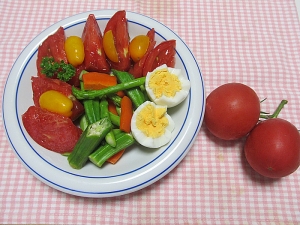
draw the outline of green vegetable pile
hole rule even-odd
[[[68,161],[71,167],[75,169],[81,169],[86,163],[89,160],[98,167],[101,167],[105,161],[120,151],[130,146],[135,143],[135,139],[133,138],[132,134],[124,132],[119,129],[114,129],[114,127],[120,127],[120,117],[108,111],[108,98],[112,100],[116,105],[120,106],[120,97],[115,94],[119,90],[125,91],[126,93],[131,99],[135,108],[141,105],[146,100],[146,96],[139,87],[145,83],[145,77],[135,79],[128,72],[124,72],[113,70],[113,74],[118,78],[120,84],[100,90],[84,90],[84,88],[78,89],[73,86],[72,91],[73,95],[78,99],[82,100],[84,106],[85,112],[80,121],[80,128],[84,131],[72,152],[68,156]]]

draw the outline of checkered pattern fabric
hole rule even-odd
[[[288,177],[278,180],[271,180],[257,175],[248,165],[242,152],[243,140],[226,142],[214,138],[203,125],[193,146],[183,161],[165,177],[145,189],[123,196],[99,199],[76,197],[58,191],[44,184],[31,175],[22,165],[14,154],[6,138],[1,117],[0,139],[0,223],[51,224],[190,224],[300,224],[300,169]],[[39,0],[23,1],[12,0],[0,2],[0,56],[1,60],[0,87],[2,93],[9,72],[14,62],[24,47],[36,36],[50,25],[67,17],[81,12],[100,9],[123,9],[144,14],[161,22],[176,32],[188,45],[197,59],[203,74],[207,94],[220,85],[229,82],[241,82],[253,88],[262,99],[268,98],[262,105],[263,111],[273,111],[282,99],[289,99],[288,103],[280,115],[300,128],[300,26],[294,0],[225,0],[221,1],[211,0],[193,0],[189,1],[167,0],[87,1],[67,0],[37,1]]]

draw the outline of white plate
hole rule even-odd
[[[141,34],[145,34],[151,27],[156,29],[156,39],[158,43],[164,40],[176,39],[176,68],[180,68],[191,83],[191,89],[188,97],[182,104],[167,111],[176,122],[176,127],[171,141],[168,145],[156,150],[144,148],[137,145],[126,150],[125,154],[116,165],[107,164],[100,169],[90,163],[80,170],[74,170],[68,164],[66,157],[47,150],[35,143],[27,133],[23,126],[21,118],[22,114],[33,104],[31,84],[31,76],[36,76],[36,60],[38,47],[47,36],[55,32],[59,26],[64,27],[66,36],[75,35],[81,36],[85,22],[89,14],[95,14],[102,33],[107,22],[116,11],[112,10],[100,10],[87,12],[69,17],[49,27],[30,42],[17,59],[11,70],[6,83],[3,98],[3,118],[6,134],[15,153],[26,168],[37,178],[48,185],[56,189],[73,195],[89,197],[109,197],[121,195],[133,192],[143,188],[155,182],[171,171],[186,155],[194,142],[203,121],[205,100],[204,81],[195,57],[181,38],[170,29],[159,22],[143,15],[127,11],[129,33],[131,37]]]

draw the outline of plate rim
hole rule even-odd
[[[12,148],[14,152],[22,163],[26,168],[32,174],[37,178],[48,185],[56,189],[69,194],[76,195],[84,197],[111,197],[130,193],[141,189],[150,185],[161,178],[169,173],[174,167],[178,165],[188,152],[192,146],[202,125],[204,115],[205,95],[205,89],[204,82],[201,70],[199,65],[195,57],[189,48],[183,40],[172,30],[165,25],[158,21],[150,17],[134,12],[126,11],[128,21],[131,21],[128,15],[133,14],[139,17],[145,17],[150,20],[155,22],[166,28],[181,41],[189,52],[195,63],[194,65],[197,67],[202,87],[202,102],[201,111],[197,126],[192,137],[189,141],[187,145],[182,152],[175,160],[162,171],[151,177],[151,179],[129,188],[117,191],[115,190],[111,193],[106,191],[105,193],[99,192],[81,191],[68,188],[53,182],[33,169],[22,157],[19,153],[10,137],[6,122],[5,115],[5,110],[4,108],[6,100],[6,90],[9,80],[13,79],[11,73],[16,65],[20,60],[24,53],[31,45],[33,43],[39,38],[46,37],[51,34],[50,30],[54,29],[54,32],[59,24],[65,23],[64,28],[72,26],[68,24],[73,24],[73,27],[76,22],[68,21],[74,19],[86,21],[87,15],[90,14],[95,14],[96,19],[98,20],[104,16],[99,14],[104,13],[110,13],[112,14],[116,12],[116,10],[94,10],[73,15],[53,24],[44,30],[29,42],[19,55],[12,67],[7,78],[4,88],[2,99],[2,117],[6,135]],[[27,59],[29,55],[32,57],[37,50],[30,50],[31,54],[27,54],[23,63],[25,62],[27,63],[31,60]],[[14,78],[20,82],[20,78],[18,76]],[[85,19],[82,17],[85,16]]]

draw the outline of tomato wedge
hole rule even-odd
[[[176,41],[174,40],[168,40],[163,42],[162,42],[153,49],[149,54],[144,65],[143,70],[143,76],[146,76],[148,72],[152,71],[159,66],[165,64],[169,67],[174,67],[175,65],[175,56],[176,52],[175,49],[176,45]]]
[[[80,86],[80,82],[79,78],[82,71],[83,70],[85,70],[85,66],[86,65],[82,64],[78,66],[77,65],[75,74],[67,83],[73,86],[78,87]]]
[[[129,73],[130,73],[136,78],[142,77],[143,75],[143,71],[144,65],[149,54],[154,48],[156,43],[155,38],[155,31],[153,27],[152,29],[147,32],[147,36],[149,37],[149,42],[150,42],[147,50],[144,56],[130,68]]]
[[[22,116],[23,125],[28,133],[35,142],[49,150],[60,153],[66,153],[72,151],[80,136],[82,132],[82,130],[73,124],[73,122],[67,117],[57,114],[48,111],[38,107],[34,106],[30,106],[26,112]]]
[[[65,37],[65,33],[63,27],[59,27],[59,29],[53,34],[48,36],[39,47],[38,50],[36,65],[37,65],[38,76],[42,76],[42,77],[46,76],[42,73],[42,69],[40,66],[41,62],[44,57],[53,57],[55,61],[59,62],[61,61],[68,62],[65,50],[64,49]]]
[[[131,65],[131,61],[129,51],[129,47],[130,39],[128,31],[128,27],[126,15],[126,11],[124,10],[120,10],[122,11],[117,11],[109,20],[104,31],[104,34],[109,31],[111,30],[114,38],[115,47],[117,52],[118,58],[118,62],[114,62],[110,60],[109,61],[111,68],[122,71],[128,71]]]
[[[35,106],[39,107],[39,99],[41,95],[45,92],[49,90],[54,90],[59,92],[63,94],[72,100],[73,104],[71,120],[75,120],[84,112],[84,108],[82,104],[72,95],[72,86],[67,83],[64,82],[57,79],[53,79],[45,77],[32,77],[32,83],[33,99]]]
[[[109,73],[110,71],[110,67],[107,61],[102,42],[103,40],[102,34],[100,28],[94,15],[95,14],[90,14],[86,22],[82,35],[83,44],[84,44],[85,57],[84,61],[85,69],[91,72],[98,72]]]

